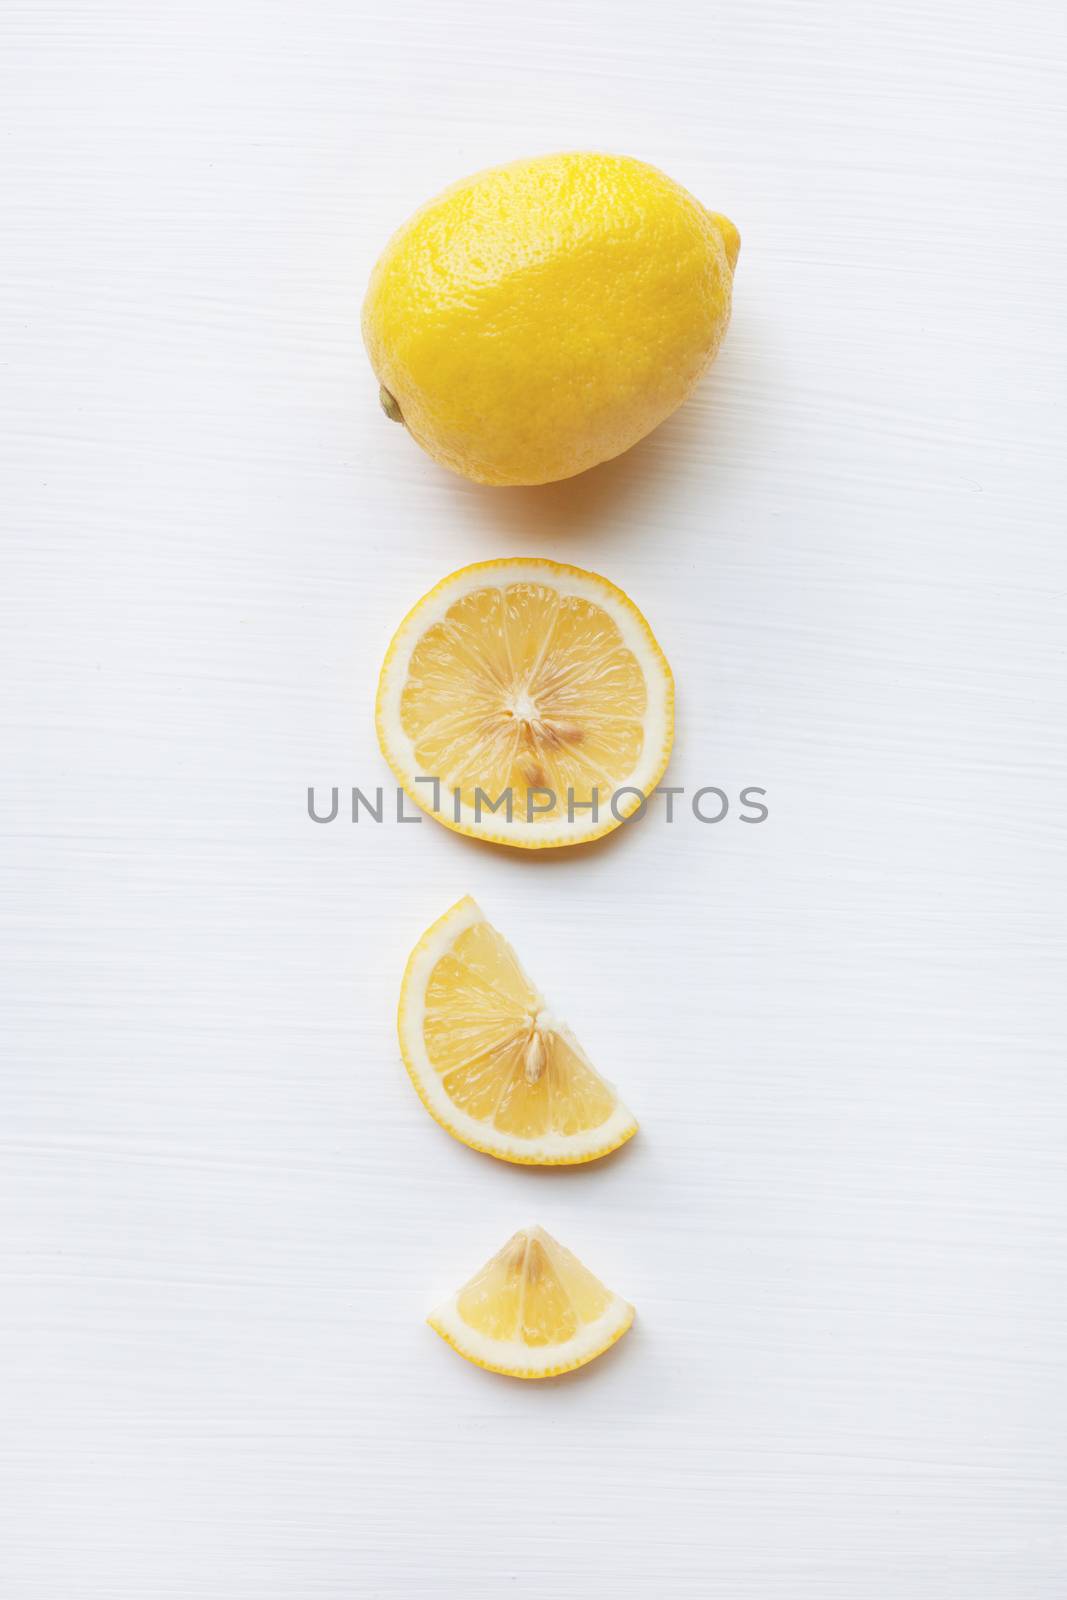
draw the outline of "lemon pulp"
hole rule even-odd
[[[566,812],[568,790],[578,804],[589,803],[595,785],[606,798],[634,768],[642,752],[646,691],[643,673],[613,620],[596,603],[530,581],[478,588],[452,605],[446,617],[427,631],[412,654],[400,712],[423,772],[437,774],[473,808],[476,787],[494,799],[510,788],[519,807],[524,809],[528,789],[551,791],[555,803],[534,813],[546,822]]]

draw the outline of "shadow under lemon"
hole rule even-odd
[[[571,845],[531,849],[503,845],[440,826],[455,841],[457,846],[468,848],[477,853],[489,853],[496,858],[531,866],[536,862],[540,870],[584,860],[593,854],[602,854],[622,849],[623,840],[651,822],[650,810],[646,809],[645,817],[632,817],[600,838]],[[430,813],[426,813],[427,821],[437,821]]]
[[[532,1175],[535,1182],[553,1178],[569,1182],[582,1180],[580,1175],[610,1168],[616,1170],[629,1165],[636,1157],[640,1158],[642,1133],[638,1123],[637,1131],[621,1145],[609,1152],[592,1160],[579,1162],[540,1165],[505,1161],[488,1151],[479,1150],[450,1135],[446,1130],[439,1130],[443,1137],[449,1138],[460,1153],[460,1160],[469,1160],[483,1168],[486,1162],[493,1167],[503,1168],[512,1173],[521,1173],[525,1182],[527,1175]],[[611,1081],[611,1072],[605,1074]]]
[[[523,552],[526,539],[607,532],[617,539],[621,524],[634,524],[658,504],[656,532],[661,532],[662,500],[668,486],[699,480],[702,499],[713,495],[718,471],[728,456],[737,454],[732,421],[732,394],[742,362],[751,369],[751,351],[732,359],[727,346],[709,373],[686,402],[662,424],[626,452],[577,476],[548,484],[525,487],[486,486],[446,474],[464,504],[464,514],[482,525],[498,542],[502,532],[518,541],[515,553]],[[586,564],[577,552],[575,564]]]

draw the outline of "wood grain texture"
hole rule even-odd
[[[1044,4],[565,3],[190,0],[180,6],[46,0],[5,10],[3,302],[5,892],[0,1322],[5,1490],[0,1589],[11,1600],[392,1600],[688,1596],[726,1600],[1059,1600],[1065,1591],[1064,764],[1062,13]],[[695,400],[640,449],[573,484],[536,491],[484,491],[443,474],[382,418],[357,334],[361,288],[390,228],[451,178],[513,155],[589,144],[653,160],[741,225],[735,319],[720,361]],[[542,553],[600,569],[635,595],[669,653],[680,686],[675,784],[767,787],[766,825],[644,822],[566,860],[496,854],[432,826],[312,825],[305,787],[388,782],[372,731],[371,691],[390,630],[416,596],[465,560]],[[600,1169],[536,1174],[494,1164],[450,1142],[421,1111],[397,1059],[392,1008],[405,955],[423,926],[466,891],[507,931],[643,1123],[634,1144]],[[423,1325],[422,1316],[519,1223],[546,1224],[639,1308],[633,1335],[589,1371],[539,1388],[466,1369]]]

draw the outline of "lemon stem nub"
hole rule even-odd
[[[735,270],[741,243],[739,231],[730,219],[719,213],[710,213],[721,235],[731,274]]]
[[[403,416],[399,404],[393,396],[384,386],[380,386],[379,397],[381,407],[386,416],[393,422],[403,423]]]

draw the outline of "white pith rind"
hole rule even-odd
[[[426,989],[433,969],[464,931],[486,919],[475,901],[469,896],[462,899],[427,930],[409,958],[402,985],[398,1015],[398,1028],[402,1055],[410,1076],[431,1115],[457,1138],[476,1149],[515,1163],[535,1165],[574,1164],[606,1155],[630,1138],[637,1130],[637,1121],[617,1097],[614,1111],[602,1125],[573,1136],[552,1134],[526,1140],[503,1132],[471,1116],[453,1104],[426,1050],[424,1034]],[[553,1026],[590,1070],[596,1072],[572,1034],[553,1018]],[[601,1081],[615,1094],[614,1086],[597,1073]],[[543,1001],[539,1001],[539,1010],[546,1011]]]
[[[441,776],[420,773],[413,743],[403,726],[399,708],[412,654],[426,630],[443,619],[456,601],[479,589],[533,581],[599,605],[617,625],[623,640],[642,666],[647,695],[641,756],[632,771],[616,786],[615,794],[631,788],[650,796],[664,772],[673,738],[674,687],[669,665],[646,620],[619,588],[597,574],[537,557],[476,563],[446,577],[411,610],[392,640],[379,678],[376,718],[381,749],[407,794],[421,809],[447,827],[490,842],[535,849],[590,841],[614,830],[640,809],[642,802],[637,794],[624,794],[613,813],[610,794],[599,795],[599,815],[595,823],[588,813],[530,823],[518,811],[511,822],[497,813],[476,817],[473,807],[461,802],[456,816],[452,796],[442,783],[439,810],[433,810],[434,784],[414,782]]]
[[[550,1377],[580,1367],[603,1353],[628,1330],[634,1319],[634,1308],[615,1294],[598,1320],[583,1326],[575,1336],[558,1344],[543,1346],[528,1346],[519,1340],[508,1341],[489,1338],[465,1322],[459,1312],[457,1294],[428,1316],[429,1325],[462,1355],[480,1365],[511,1376],[526,1378]]]

